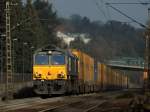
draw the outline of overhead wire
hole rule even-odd
[[[105,2],[102,0],[100,0],[100,1],[102,5],[100,5],[104,8]],[[105,8],[104,10],[104,12],[102,8],[102,12],[103,11],[106,17],[105,17],[107,20],[108,22],[108,16],[106,16],[105,12]]]
[[[110,16],[109,6],[105,5],[105,6],[107,10],[107,14],[110,21],[111,19],[111,14]]]
[[[92,0],[98,9],[100,14],[102,14],[103,15],[106,20],[107,18],[107,17],[104,10],[102,9],[98,2],[99,1],[93,0]],[[102,2],[103,2],[103,1],[102,0]]]
[[[109,21],[110,17],[111,19],[110,13],[108,16],[105,12],[106,8],[106,6],[104,10],[104,8],[105,2],[102,0],[100,0],[101,4],[101,7],[98,1],[94,0],[92,1],[94,1],[97,8],[99,9],[101,15],[102,13],[103,15],[106,20],[106,22]],[[110,24],[111,30],[110,37],[112,37],[113,29],[112,23]],[[111,49],[112,47],[109,41],[104,40]],[[111,51],[113,51],[112,49]],[[112,54],[112,53],[111,52],[111,54]]]
[[[138,1],[141,5],[145,5],[144,6],[149,4],[148,1],[144,3],[143,1],[139,0]],[[150,0],[149,1],[150,3]]]
[[[146,2],[139,2],[141,3],[137,2],[134,2],[130,3],[132,2],[127,3],[129,2],[126,2],[122,3],[124,2],[118,3],[119,2],[114,2],[109,4],[122,4],[126,5],[131,4],[133,5],[136,4],[134,5],[139,4],[146,5],[150,4],[150,3]]]
[[[106,5],[107,5],[122,15],[126,17],[132,21],[136,23],[142,27],[144,28],[148,28],[149,27],[141,23],[132,17],[129,16],[121,11],[117,8],[116,8],[111,5],[109,4],[111,3],[106,3]]]

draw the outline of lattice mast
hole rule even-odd
[[[4,12],[5,8],[5,0],[0,0],[0,82],[3,82],[4,77],[3,79],[3,77],[4,73],[3,75],[4,69],[4,64],[5,60],[4,62],[5,58],[4,60],[5,55],[4,57],[5,51],[5,40],[4,42],[5,38],[5,31],[6,33],[5,24],[5,10]]]
[[[6,90],[5,92],[6,92],[5,96],[6,94],[6,99],[8,99],[12,98],[13,88],[13,75],[12,71],[13,73],[12,68],[12,52],[11,37],[11,24],[10,26],[11,20],[10,18],[11,14],[11,7],[10,9],[11,4],[9,0],[7,0],[6,3],[6,11],[5,9],[6,13],[6,38],[5,42],[6,40],[6,46],[5,44],[6,48],[6,88],[5,86]]]

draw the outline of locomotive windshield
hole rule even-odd
[[[51,58],[52,64],[53,65],[64,65],[65,63],[65,56],[60,54],[54,54],[54,56],[53,54]]]
[[[45,54],[37,54],[35,57],[35,65],[48,65],[49,63],[49,56]]]

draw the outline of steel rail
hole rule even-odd
[[[40,112],[47,112],[61,108],[74,103],[78,103],[80,101],[76,101],[76,102],[67,103],[62,105],[51,107],[53,108],[48,108],[43,110],[37,111]]]

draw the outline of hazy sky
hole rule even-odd
[[[150,2],[150,0],[48,0],[53,3],[54,6],[53,6],[56,11],[57,11],[59,16],[64,17],[68,17],[73,14],[79,14],[82,16],[86,16],[90,18],[92,20],[100,20],[106,22],[104,21],[111,20],[118,20],[124,22],[132,22],[129,19],[121,15],[117,12],[111,8],[106,6],[105,3],[108,2],[126,2],[130,3],[137,2],[135,3],[144,2]],[[128,15],[134,18],[138,21],[144,24],[145,24],[148,19],[148,7],[150,7],[150,5],[143,5],[139,4],[135,5],[118,5],[115,4],[111,5],[117,8]],[[97,2],[99,5],[99,9],[96,4]],[[130,24],[135,25],[134,23],[130,23]]]
[[[124,3],[135,3],[146,2],[150,3],[150,0],[48,0],[48,1],[53,3],[53,8],[57,11],[58,15],[58,16],[63,17],[68,17],[73,14],[78,14],[82,16],[86,16],[88,17],[92,20],[99,20],[105,22],[109,20],[118,20],[124,22],[128,22],[132,25],[138,27],[140,26],[132,22],[131,21],[131,20],[123,16],[111,8],[105,5],[106,2],[113,3],[111,2]],[[150,4],[148,5],[143,5],[139,4],[133,5],[122,4],[120,5],[112,4],[112,6],[113,6],[126,14],[131,17],[132,17],[138,21],[143,24],[147,24],[146,23],[148,19],[148,8],[150,8]],[[99,9],[96,4],[96,3],[98,3]],[[25,1],[27,0],[22,0]]]

